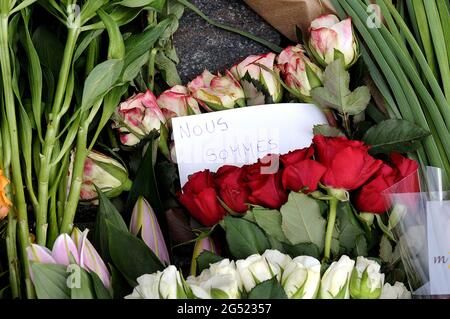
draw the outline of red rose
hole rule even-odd
[[[387,211],[390,207],[391,203],[385,199],[383,192],[399,182],[402,182],[391,191],[394,193],[414,193],[419,191],[418,167],[418,163],[393,152],[390,157],[391,165],[383,164],[382,168],[378,171],[370,182],[363,186],[361,190],[357,194],[355,200],[355,205],[360,211],[381,214]]]
[[[296,164],[300,162],[301,161],[312,158],[314,154],[314,149],[313,147],[309,147],[303,149],[297,150],[284,155],[280,156],[280,160],[283,164],[286,167],[290,165]]]
[[[384,213],[388,210],[390,205],[384,197],[383,192],[390,187],[395,184],[397,178],[397,174],[395,169],[384,163],[382,167],[375,176],[370,182],[363,186],[361,190],[357,193],[355,198],[354,203],[358,210],[362,212],[368,212],[380,214]]]
[[[315,136],[313,140],[316,152],[316,159],[328,169],[322,178],[322,183],[327,186],[339,189],[354,190],[360,187],[376,173],[382,165],[382,161],[375,159],[368,154],[369,147],[362,142],[349,140],[344,137],[333,137]]]
[[[420,186],[418,172],[419,164],[415,161],[407,158],[397,153],[392,153],[390,156],[390,161],[397,172],[397,176],[396,183],[402,182],[398,185],[398,189],[395,190],[396,193],[415,193],[420,191]]]
[[[252,204],[259,205],[267,208],[278,209],[287,201],[287,194],[283,188],[281,180],[281,172],[278,171],[271,173],[270,164],[265,166],[266,161],[264,159],[253,165],[245,166],[245,181],[250,190],[249,201]]]
[[[319,163],[315,161],[307,159],[291,165],[287,166],[284,170],[282,176],[282,183],[285,189],[288,189],[297,192],[302,191],[308,194],[317,190],[319,181],[322,177],[326,171],[325,167]]]
[[[192,216],[205,226],[212,226],[221,220],[225,214],[225,210],[220,204],[218,200],[213,176],[209,170],[196,173],[189,177],[188,181],[184,186],[182,192],[177,194],[180,201],[189,211]]]
[[[244,169],[238,167],[226,165],[220,168],[217,172],[215,178],[217,185],[218,185],[220,197],[227,206],[235,212],[239,213],[243,213],[247,212],[248,208],[248,201],[249,191],[247,187],[245,186],[243,181]]]

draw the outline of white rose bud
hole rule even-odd
[[[319,295],[320,299],[350,299],[349,284],[350,278],[355,262],[345,255],[340,258],[338,262],[333,262],[324,274],[321,281],[320,293]]]
[[[137,278],[138,286],[135,287],[133,293],[125,297],[127,299],[181,299],[186,298],[186,296],[180,274],[175,266],[171,265],[164,270],[153,274],[147,274]]]
[[[258,254],[250,255],[246,260],[238,260],[236,263],[236,267],[239,274],[245,290],[249,292],[257,285],[260,283],[273,278],[276,274],[266,259],[262,256]]]
[[[320,283],[320,274],[321,264],[317,259],[309,256],[300,256],[293,259],[287,266],[283,273],[281,283],[289,299],[313,299],[316,297]]]
[[[380,296],[384,281],[384,274],[380,273],[380,265],[376,262],[363,257],[358,257],[355,268],[353,270],[350,282],[350,294],[353,299],[378,299]]]
[[[279,280],[286,267],[292,262],[292,258],[288,255],[282,253],[277,250],[266,250],[262,255],[267,261],[271,267],[277,275],[277,276]]]

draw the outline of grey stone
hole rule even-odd
[[[221,71],[239,62],[249,55],[265,53],[270,51],[270,49],[242,36],[214,27],[190,10],[186,10],[181,20],[179,29],[174,36],[174,43],[181,61],[177,68],[184,84],[207,69],[212,72]],[[281,43],[281,35],[260,17],[241,0],[192,0],[190,1],[209,17],[219,22],[244,30],[276,44]]]

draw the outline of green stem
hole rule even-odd
[[[12,76],[11,71],[11,63],[9,54],[8,33],[8,16],[2,14],[0,28],[0,61],[3,83],[5,105],[10,135],[11,145],[11,161],[12,179],[15,190],[15,206],[17,210],[19,229],[19,239],[23,262],[23,269],[26,287],[27,297],[34,298],[34,290],[29,273],[29,262],[26,250],[30,243],[29,238],[27,207],[25,200],[24,187],[22,179],[22,171],[21,167],[19,142],[17,128],[15,104],[14,95],[11,80]]]
[[[87,156],[87,137],[89,125],[86,121],[83,121],[84,124],[79,128],[77,138],[77,142],[73,167],[72,172],[72,179],[71,179],[69,195],[64,209],[64,214],[60,229],[61,233],[69,233],[72,231],[74,219],[79,200],[83,177],[84,163]]]
[[[6,241],[8,261],[9,267],[9,278],[11,290],[12,297],[13,299],[20,298],[20,277],[19,262],[17,254],[16,239],[17,225],[17,221],[12,210],[12,208],[8,216],[8,225]]]
[[[153,48],[150,53],[149,62],[149,81],[150,89],[152,92],[154,88],[155,72],[155,68],[156,56],[158,52],[158,48]]]
[[[49,179],[50,175],[52,154],[56,140],[60,119],[61,121],[60,110],[65,94],[66,87],[70,71],[76,43],[80,30],[70,28],[68,32],[68,36],[63,58],[53,105],[49,123],[47,129],[42,152],[40,170],[38,180],[38,196],[39,208],[36,214],[36,224],[37,244],[46,246],[47,217],[49,194]]]
[[[330,200],[330,207],[327,225],[325,241],[324,258],[325,262],[329,260],[331,256],[331,245],[333,232],[336,219],[337,210],[337,206],[339,202],[338,199],[334,198]]]
[[[12,298],[20,298],[21,293],[20,290],[20,267],[19,260],[17,254],[17,221],[14,210],[10,209],[8,216],[8,224],[6,241],[7,253],[9,269],[9,278],[11,290]],[[11,187],[10,183],[6,187],[6,193],[8,198],[12,198]],[[4,170],[5,177],[10,179],[9,168]]]

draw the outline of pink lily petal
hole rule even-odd
[[[91,272],[95,272],[98,275],[105,287],[109,289],[111,284],[111,280],[109,272],[104,262],[94,247],[87,238],[88,231],[87,230],[82,233],[82,240],[80,256],[80,266],[86,270]]]
[[[70,255],[72,255],[75,261],[75,263],[79,264],[79,254],[76,245],[68,234],[59,235],[54,244],[52,251],[52,256],[57,263],[68,266],[70,263],[71,265]]]

